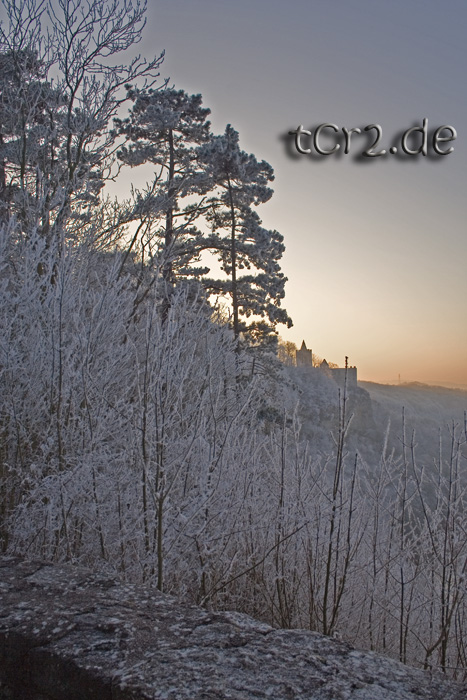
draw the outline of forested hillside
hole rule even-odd
[[[272,167],[241,150],[239,134],[228,124],[223,135],[212,135],[202,99],[169,86],[159,77],[163,58],[125,62],[119,55],[139,41],[145,10],[122,2],[11,3],[1,32],[0,175],[0,545],[3,551],[78,563],[117,574],[123,581],[142,581],[209,608],[241,610],[280,627],[302,627],[343,636],[350,641],[424,667],[436,667],[462,678],[467,664],[466,614],[465,425],[456,427],[449,452],[418,460],[407,428],[398,451],[366,390],[341,388],[318,371],[284,366],[277,358],[277,325],[292,323],[282,304],[286,281],[279,264],[285,247],[281,234],[264,228],[257,210],[271,197]],[[139,166],[150,167],[153,177],[144,190],[130,189],[127,199],[106,198],[106,184],[117,177],[128,183]],[[221,266],[218,278],[208,269],[207,252]]]

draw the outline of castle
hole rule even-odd
[[[346,356],[345,361],[345,368],[340,368],[330,367],[327,361],[324,359],[321,363],[318,368],[334,380],[340,387],[344,387],[345,380],[347,376],[347,386],[357,387],[357,368],[355,367],[348,366],[348,359]],[[305,341],[303,341],[300,349],[296,351],[296,365],[302,367],[313,367],[312,350],[307,348]]]

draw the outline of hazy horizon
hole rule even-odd
[[[377,381],[362,379],[358,378],[358,382],[364,384],[374,384],[384,386],[391,386],[399,388],[418,388],[416,387],[425,388],[436,389],[440,388],[449,390],[467,392],[467,384],[453,383],[448,382],[444,383],[441,381],[437,383],[436,380],[432,383],[419,382],[415,380],[399,381],[400,380]]]

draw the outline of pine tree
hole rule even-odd
[[[157,90],[139,90],[128,86],[128,96],[133,102],[130,116],[123,120],[115,119],[118,132],[125,135],[129,143],[119,150],[118,157],[124,163],[132,167],[151,162],[156,168],[153,182],[146,191],[137,195],[134,213],[136,220],[145,217],[151,221],[149,239],[161,271],[168,299],[177,279],[181,277],[197,277],[205,271],[192,266],[199,260],[201,233],[194,225],[202,210],[203,201],[199,196],[204,194],[208,183],[198,163],[197,150],[200,144],[206,143],[210,135],[210,124],[207,120],[210,110],[203,107],[201,95],[189,95],[182,90],[169,89]],[[181,200],[190,197],[190,204],[182,207]],[[193,196],[198,198],[193,204]]]
[[[211,234],[207,246],[216,253],[227,279],[206,280],[206,285],[210,291],[229,295],[232,302],[233,328],[236,339],[242,332],[248,334],[251,340],[259,342],[272,333],[279,322],[290,327],[293,323],[281,305],[286,279],[280,269],[279,261],[285,249],[282,235],[276,231],[264,228],[260,218],[252,207],[268,201],[272,195],[272,189],[267,185],[274,178],[272,167],[264,161],[258,162],[254,155],[249,155],[240,149],[238,132],[228,125],[223,135],[214,137],[200,150],[200,159],[205,165],[215,193],[209,200],[209,207],[206,216],[211,228]],[[254,318],[250,323],[246,323],[246,318]]]

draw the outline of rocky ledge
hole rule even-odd
[[[359,651],[338,640],[304,630],[277,630],[239,613],[215,613],[191,606],[184,606],[171,597],[145,587],[120,583],[111,578],[67,565],[56,565],[4,556],[0,558],[0,699],[5,700],[180,700],[249,699],[268,698],[274,700],[466,700],[467,687],[404,665],[373,653]]]

